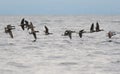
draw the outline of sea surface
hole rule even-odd
[[[120,16],[0,16],[0,74],[120,74]],[[20,26],[19,27],[22,18],[24,18],[30,22],[32,22],[35,27],[35,30],[38,30],[37,37],[38,38],[36,42],[33,42],[34,38],[32,35],[30,35],[28,30],[23,31]],[[89,31],[91,24],[94,23],[96,27],[96,22],[100,23],[99,24],[101,29],[104,29],[104,31],[92,33],[84,33],[82,38],[79,37],[78,33],[80,30],[84,29],[85,31]],[[9,24],[10,24],[16,27],[16,29],[12,30],[14,37],[13,39],[7,34],[4,32],[4,27]],[[72,30],[77,32],[72,34],[72,39],[70,39],[66,36],[62,36],[65,30]],[[45,24],[48,27],[50,32],[54,34],[51,35],[45,35],[44,32],[44,28]],[[109,31],[113,31],[117,34],[110,39],[106,36]]]

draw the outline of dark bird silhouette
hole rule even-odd
[[[37,39],[36,32],[32,27],[30,35],[31,34],[32,34],[35,40],[34,39],[34,43]]]
[[[34,40],[35,38],[34,43],[37,39],[37,37],[36,33],[40,31],[36,31],[35,32],[34,27],[32,23],[33,22],[30,22],[30,26],[31,32],[30,34],[33,34]]]
[[[108,37],[111,38],[113,36],[117,34],[114,32],[109,31],[108,33]]]
[[[24,18],[21,20],[21,24],[24,24],[25,19]]]
[[[45,32],[44,30],[45,34],[46,35],[52,34],[53,33],[49,33],[49,30],[47,26],[43,26],[45,27]]]
[[[20,27],[21,25],[22,30],[24,30],[24,27],[25,25],[24,26],[25,22],[24,24],[25,20],[24,17],[21,21]]]
[[[101,29],[100,30],[99,24],[97,21],[96,26],[96,32],[103,31],[105,30]]]
[[[67,36],[68,35],[70,30],[66,30],[64,33],[64,36]]]
[[[8,32],[11,37],[12,38],[13,38],[13,34],[11,30]]]
[[[6,34],[7,32],[8,34],[8,30],[6,26],[4,29]]]
[[[72,38],[72,32],[69,32],[69,35],[68,35],[71,40]]]
[[[95,32],[94,27],[94,23],[92,23],[90,30],[91,34],[93,32]]]
[[[96,26],[96,32],[99,32],[100,31],[99,24],[97,21]]]
[[[11,37],[12,39],[13,37],[12,29],[15,29],[15,26],[7,25],[7,27],[5,27],[5,33],[9,33],[9,34]]]
[[[24,27],[27,28],[28,28],[29,24],[30,23],[26,20],[23,22],[25,22]]]
[[[35,31],[33,32],[32,33],[35,39],[36,42],[37,39],[36,32]]]
[[[83,31],[85,30],[80,30],[79,33],[79,37],[82,38],[82,34],[85,33]]]
[[[27,30],[34,28],[35,28],[32,23],[31,21],[30,24],[31,25],[27,25]]]
[[[28,28],[29,24],[29,22],[23,18],[21,21],[20,25],[23,31],[24,30],[26,29],[24,28]]]
[[[75,33],[75,31],[67,30],[64,32],[64,36],[69,36],[70,39],[72,39],[72,33]]]

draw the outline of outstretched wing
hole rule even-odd
[[[24,25],[20,25],[23,30],[24,30]]]
[[[80,30],[79,33],[79,37],[82,38],[82,35],[84,30]]]
[[[45,33],[48,34],[49,33],[49,29],[45,26]]]
[[[29,23],[26,19],[25,22],[26,27]]]
[[[24,17],[21,21],[21,24],[24,24],[24,20],[25,22]]]
[[[24,21],[25,23],[24,17],[21,21],[20,27],[21,25],[22,30],[24,30]]]
[[[72,33],[70,31],[68,35],[70,39],[72,39],[72,35],[71,37]]]
[[[99,25],[97,21],[96,26],[96,30],[97,32],[100,31]]]
[[[34,32],[33,31],[33,35],[36,41],[37,38],[36,33]]]
[[[11,30],[10,29],[9,34],[11,37],[12,39],[13,37],[13,35]]]
[[[92,23],[90,30],[90,32],[94,32],[94,23]]]

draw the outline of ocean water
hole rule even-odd
[[[0,16],[0,74],[120,74],[120,16]],[[73,30],[79,33],[79,30],[84,29],[85,31],[89,31],[91,24],[98,22],[99,22],[101,30],[102,29],[104,29],[104,31],[93,33],[87,33],[83,34],[83,38],[79,38],[79,35],[76,33],[72,34],[72,38],[70,41],[69,37],[63,36],[62,35],[66,29]],[[29,34],[27,30],[23,31],[19,25],[22,18],[24,18],[29,21],[30,21],[35,25],[35,29],[39,31],[40,32],[36,34],[38,38],[36,42],[31,42],[34,40],[33,36]],[[13,25],[17,28],[13,31],[14,39],[11,39],[9,35],[5,33],[4,32],[4,27],[9,24]],[[54,33],[51,35],[45,35],[44,32],[44,28],[45,24],[49,29],[51,33]],[[117,34],[110,39],[106,36],[109,31],[113,31]],[[111,40],[111,42],[108,41]]]

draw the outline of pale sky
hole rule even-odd
[[[0,15],[84,15],[82,14],[87,15],[91,15],[92,13],[92,15],[96,14],[101,15],[119,15],[120,13],[120,0],[0,0]]]

